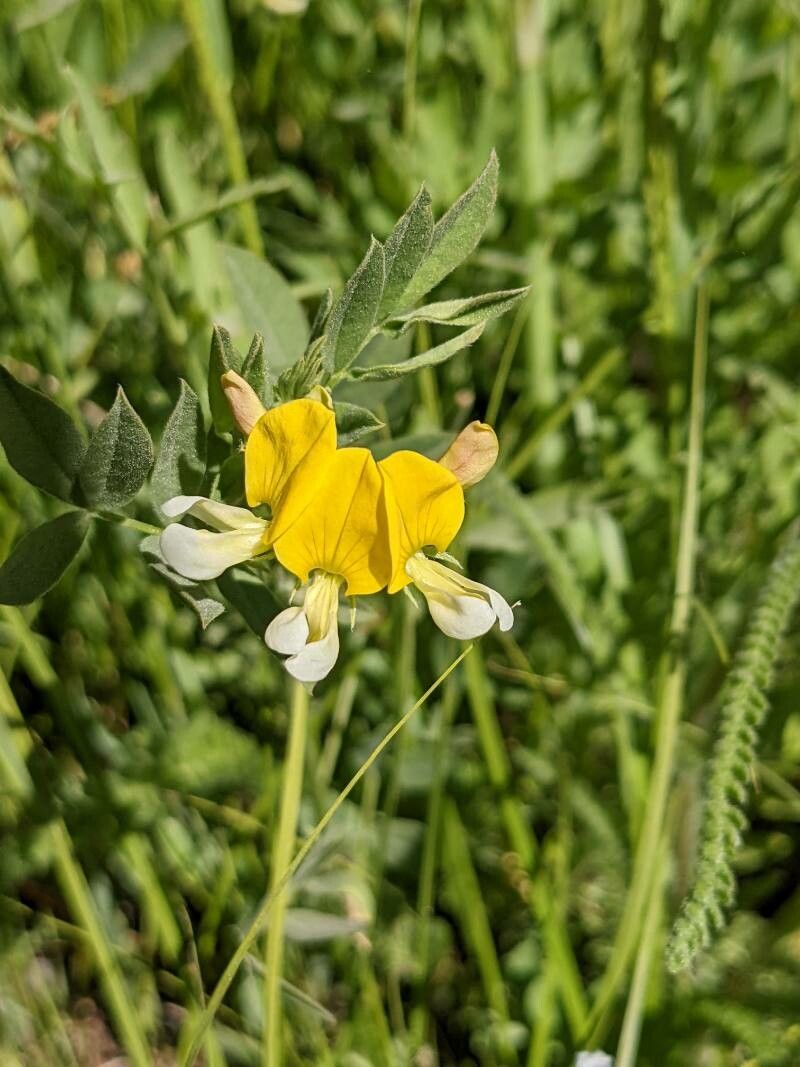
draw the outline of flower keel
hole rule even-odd
[[[479,637],[489,631],[497,621],[502,632],[513,627],[514,618],[512,608],[502,596],[490,587],[474,581],[425,556],[423,552],[418,552],[407,561],[405,568],[407,574],[416,587],[425,597],[432,619],[443,633],[456,639],[467,640]]]
[[[338,596],[343,580],[340,576],[321,571],[314,575],[308,587],[302,607],[290,607],[279,614],[268,626],[265,635],[265,642],[272,650],[288,656],[283,664],[290,675],[301,682],[312,683],[322,680],[329,674],[336,662],[339,651],[338,620]]]

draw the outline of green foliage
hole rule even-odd
[[[369,247],[360,265],[333,306],[327,321],[325,342],[322,349],[324,364],[333,372],[345,371],[355,359],[366,342],[374,323],[383,292],[385,277],[384,251],[382,245],[372,237]]]
[[[78,475],[84,496],[89,507],[96,510],[115,509],[129,503],[142,487],[153,464],[154,456],[152,443],[148,431],[130,404],[124,392],[120,386],[113,405],[91,438]]]
[[[167,422],[159,444],[151,479],[152,496],[157,505],[177,495],[194,495],[199,491],[205,472],[206,439],[202,411],[196,394],[185,381],[181,379],[179,396]]]
[[[342,442],[368,443],[376,458],[408,446],[438,458],[465,423],[490,416],[500,438],[499,470],[467,493],[467,519],[451,551],[469,576],[520,602],[509,634],[490,633],[371,767],[291,881],[287,929],[338,934],[333,942],[286,940],[284,998],[286,1061],[338,1067],[419,1063],[573,1067],[579,1047],[606,1048],[622,1067],[797,1061],[797,871],[800,774],[800,631],[787,625],[779,661],[762,641],[757,659],[772,664],[768,714],[758,710],[761,673],[735,697],[760,724],[723,737],[730,765],[756,767],[758,790],[727,793],[723,857],[737,881],[713,944],[676,978],[664,968],[664,934],[687,881],[710,778],[729,648],[744,652],[757,598],[800,501],[798,112],[800,23],[795,4],[574,4],[241,0],[128,1],[8,0],[0,24],[0,560],[31,538],[45,543],[19,573],[48,568],[68,543],[48,529],[59,500],[86,505],[77,476],[91,431],[112,405],[118,382],[149,430],[167,425],[148,490],[92,523],[91,544],[35,604],[0,609],[0,1062],[20,1067],[104,1058],[174,1063],[276,873],[272,858],[286,758],[289,694],[262,634],[293,593],[266,557],[205,584],[179,580],[159,558],[155,506],[172,494],[195,491],[243,503],[241,438],[210,418],[209,339],[215,322],[227,328],[236,359],[262,334],[240,366],[267,404],[332,386]],[[309,723],[298,840],[317,821],[381,737],[452,658],[454,650],[404,596],[359,598],[354,631],[342,604],[340,670],[317,690]],[[687,679],[664,820],[667,885],[627,927],[639,951],[641,919],[654,937],[635,978],[624,966],[613,997],[597,1012],[634,880],[634,862],[661,744],[658,712],[666,663]],[[696,293],[701,282],[711,298],[696,585],[686,646],[669,645]],[[225,996],[203,1052],[209,1067],[262,1062],[264,978],[257,938]],[[321,362],[320,341],[373,233],[384,249],[385,279],[376,314],[352,302],[341,326],[363,345],[335,382]],[[451,360],[410,362],[462,338],[505,300],[520,299]],[[483,172],[493,145],[503,165]]]
[[[305,312],[284,279],[274,267],[250,253],[234,246],[225,246],[223,253],[229,279],[241,317],[245,332],[250,336],[254,331],[262,334],[271,369],[276,372],[294,363],[301,355],[306,345],[308,330]]]
[[[263,338],[260,334],[255,333],[247,354],[242,364],[242,375],[261,399],[265,406],[270,406],[274,398],[274,389]]]
[[[720,694],[720,731],[708,771],[700,843],[692,887],[674,927],[667,950],[667,962],[673,972],[689,966],[699,951],[708,945],[714,932],[723,926],[726,912],[735,900],[736,884],[732,865],[749,822],[745,810],[760,735],[769,706],[768,698],[783,638],[800,596],[800,540],[792,538],[775,560],[749,624],[747,632]]]
[[[394,311],[429,249],[433,235],[434,221],[430,195],[423,185],[417,195],[395,226],[385,242],[385,282],[378,310],[378,317],[383,319]]]
[[[23,537],[0,568],[0,604],[18,605],[30,603],[48,592],[59,580],[77,555],[84,541],[90,525],[89,515],[81,511],[70,511],[32,530]]]
[[[69,416],[56,404],[40,392],[18,382],[4,367],[0,367],[0,407],[2,411],[0,422],[0,438],[8,460],[17,473],[39,488],[70,503],[74,498],[77,475],[86,451],[85,442]]]
[[[340,446],[349,445],[381,428],[384,424],[371,410],[339,400],[335,405],[335,411],[338,442]]]
[[[401,363],[393,364],[373,365],[366,367],[355,367],[352,372],[353,379],[360,381],[386,381],[414,373],[424,368],[435,366],[449,360],[452,356],[473,344],[483,332],[484,324],[480,323],[435,347],[410,358]]]
[[[474,182],[435,225],[427,252],[401,297],[401,303],[407,306],[413,304],[433,288],[466,259],[478,244],[488,224],[496,202],[499,166],[496,154],[493,150],[486,165]]]
[[[226,399],[221,383],[222,374],[230,370],[240,373],[242,366],[242,357],[234,345],[228,330],[216,323],[212,331],[208,368],[207,384],[209,403],[213,424],[218,433],[230,432],[233,428],[233,422],[230,407]]]

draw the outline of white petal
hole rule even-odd
[[[161,510],[165,516],[171,519],[177,519],[189,514],[197,518],[213,528],[221,531],[238,530],[251,527],[263,530],[267,522],[246,509],[226,504],[198,496],[176,496],[161,504]]]
[[[463,640],[475,638],[487,632],[497,620],[502,631],[506,631],[513,626],[514,619],[511,607],[501,595],[492,589],[417,553],[408,563],[406,569],[417,587],[426,598],[432,618],[439,628],[449,636]]]
[[[489,603],[481,598],[467,595],[459,596],[423,590],[432,619],[444,634],[460,640],[469,640],[482,635],[489,631],[496,620],[495,613]]]
[[[330,672],[336,663],[339,652],[339,642],[338,627],[335,620],[327,633],[322,639],[305,645],[301,651],[284,661],[284,666],[293,677],[302,682],[312,683],[324,679]]]
[[[262,543],[263,529],[259,527],[215,533],[205,530],[197,530],[178,524],[172,524],[162,532],[159,543],[162,555],[169,566],[184,577],[197,581],[209,580],[217,577],[230,567],[250,559],[258,553]]]
[[[309,628],[303,607],[290,607],[282,612],[272,620],[265,632],[265,641],[268,647],[274,651],[286,655],[290,655],[300,652],[305,645],[309,634]]]

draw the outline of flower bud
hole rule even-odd
[[[452,472],[463,487],[468,487],[482,480],[495,464],[499,450],[498,440],[492,426],[474,420],[462,430],[438,462]]]
[[[221,383],[224,394],[231,410],[233,420],[237,428],[244,436],[248,436],[260,418],[265,414],[266,410],[255,391],[242,377],[232,370],[228,370],[221,377]]]

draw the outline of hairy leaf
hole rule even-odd
[[[434,228],[434,223],[430,195],[423,185],[414,200],[396,225],[385,243],[385,263],[386,279],[378,313],[379,320],[394,311],[430,246]]]
[[[129,502],[143,485],[153,464],[153,446],[147,430],[120,387],[112,407],[92,438],[80,469],[79,478],[87,503],[97,509],[121,507]]]
[[[90,518],[84,511],[70,511],[28,532],[18,543],[9,558],[0,567],[0,603],[15,605],[27,604],[42,596],[57,583],[82,546],[90,524]]]
[[[517,289],[493,292],[473,297],[432,303],[397,316],[393,316],[391,321],[402,324],[399,331],[401,333],[422,321],[435,324],[470,326],[496,318],[511,310],[525,298],[530,291],[530,286]]]
[[[233,417],[221,384],[221,376],[230,369],[240,374],[242,367],[242,357],[234,345],[228,330],[218,324],[213,325],[209,360],[208,383],[208,395],[213,424],[220,433],[229,432],[233,429]]]
[[[475,181],[436,224],[428,253],[402,296],[402,306],[410,306],[428,292],[461,263],[477,246],[490,219],[496,200],[499,163],[493,150],[486,165]]]
[[[320,337],[324,332],[333,304],[333,294],[332,289],[328,288],[319,303],[312,325],[309,340],[309,345]]]
[[[264,405],[269,407],[274,401],[274,388],[267,360],[264,339],[260,333],[255,333],[248,352],[242,364],[242,376],[254,390]]]
[[[192,495],[199,491],[205,471],[205,459],[206,447],[202,411],[197,396],[188,384],[181,378],[180,394],[166,425],[155,462],[151,483],[155,503],[160,504],[174,496],[183,494]]]
[[[347,283],[344,290],[334,305],[329,317],[326,341],[322,351],[325,364],[331,370],[340,371],[348,367],[359,354],[374,324],[383,289],[385,273],[383,246],[373,236],[368,250],[359,266]]]
[[[37,487],[67,502],[74,502],[76,476],[86,450],[85,442],[73,422],[63,410],[45,395],[18,382],[4,367],[0,366],[0,439],[10,464],[21,476]]]
[[[353,369],[351,373],[353,380],[362,381],[383,381],[407,375],[428,366],[433,366],[444,362],[479,338],[484,328],[484,322],[479,324],[461,333],[441,344],[401,363],[381,365]]]
[[[351,403],[336,401],[335,406],[335,415],[339,447],[351,444],[363,437],[381,428],[385,424],[368,409]]]

